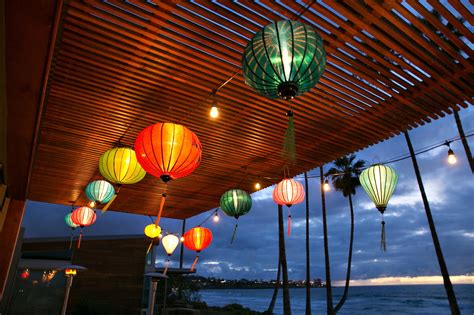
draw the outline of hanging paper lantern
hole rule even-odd
[[[68,213],[65,217],[64,219],[66,224],[73,229],[74,229],[78,227],[80,226],[76,224],[72,221],[71,217],[72,215],[72,213]]]
[[[145,177],[146,173],[138,162],[135,152],[132,148],[124,147],[114,148],[105,152],[100,158],[99,165],[99,171],[107,180],[118,185],[127,184],[133,184],[139,182]]]
[[[96,214],[94,210],[90,208],[84,206],[78,208],[72,212],[71,217],[72,222],[77,225],[81,227],[89,226],[93,224],[96,220]]]
[[[378,164],[370,167],[366,169],[361,173],[359,177],[361,185],[374,203],[377,209],[382,213],[384,212],[397,184],[398,180],[398,176],[393,168],[383,165]]]
[[[184,239],[184,246],[190,250],[195,251],[198,253],[191,267],[191,271],[193,270],[199,258],[199,254],[201,251],[209,246],[212,240],[212,233],[209,229],[198,226],[189,230],[183,235]]]
[[[85,189],[85,193],[87,197],[90,201],[99,203],[104,204],[108,202],[113,198],[115,194],[115,190],[113,186],[108,182],[104,180],[98,180],[91,182],[87,185]]]
[[[252,206],[252,199],[250,195],[246,191],[239,189],[232,189],[222,194],[220,201],[220,207],[224,213],[228,215],[237,219],[241,216],[247,214],[250,210]],[[231,239],[232,244],[237,230],[238,224],[236,223]]]
[[[30,277],[30,273],[29,269],[25,269],[22,273],[21,271],[20,277],[23,279],[28,279]]]
[[[300,203],[304,201],[305,194],[303,185],[297,181],[293,179],[289,178],[285,178],[280,182],[276,185],[272,193],[273,199],[278,205],[286,205],[289,209],[292,205]],[[287,232],[289,236],[291,233],[291,214],[288,208],[288,213]]]
[[[252,206],[252,199],[250,195],[246,191],[239,189],[231,189],[223,194],[220,199],[220,207],[224,213],[225,213],[229,216],[234,217],[237,219],[241,216],[247,214],[250,210]]]
[[[386,249],[385,224],[383,217],[384,212],[398,182],[398,176],[393,168],[383,165],[377,164],[366,169],[360,174],[359,178],[361,185],[374,203],[376,207],[382,215],[382,220],[381,245],[381,249],[385,251]]]
[[[242,60],[242,68],[246,84],[252,88],[258,93],[270,98],[278,98],[289,99],[302,94],[314,87],[321,77],[326,65],[326,56],[322,39],[311,26],[297,21],[282,20],[272,23],[266,26],[249,41],[245,49]]]
[[[161,227],[154,224],[150,224],[145,227],[144,232],[146,236],[152,239],[157,238],[161,233]]]
[[[179,243],[179,239],[176,235],[172,234],[167,234],[169,235],[164,236],[161,241],[164,248],[168,256],[171,256],[178,245]]]
[[[172,123],[158,123],[148,127],[141,131],[137,138],[134,146],[137,153],[137,158],[139,162],[146,171],[166,182],[170,180],[187,176],[197,168],[201,161],[201,157],[202,149],[201,144],[197,136],[187,128],[181,125]]]
[[[272,193],[273,199],[278,205],[285,205],[291,207],[292,205],[300,203],[304,201],[305,194],[303,185],[297,181],[289,178],[284,179],[276,185]]]

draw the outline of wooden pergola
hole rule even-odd
[[[276,20],[296,19],[313,26],[323,38],[328,60],[324,75],[316,87],[293,102],[296,125],[297,163],[290,167],[292,176],[314,168],[346,154],[357,151],[470,105],[474,94],[473,75],[473,33],[464,24],[462,18],[473,25],[473,15],[461,2],[452,0],[443,2],[428,0],[428,6],[415,1],[285,1],[235,2],[141,1],[137,0],[119,1],[72,0],[63,2],[43,1],[24,8],[15,1],[7,3],[6,21],[8,132],[8,155],[7,174],[11,197],[66,205],[87,203],[83,191],[88,182],[101,177],[98,168],[99,156],[118,142],[131,146],[140,130],[153,123],[167,121],[181,122],[196,133],[203,145],[202,163],[192,175],[170,183],[164,217],[186,218],[217,206],[222,193],[237,186],[252,192],[255,181],[259,179],[264,187],[277,183],[285,163],[280,153],[287,120],[285,116],[287,105],[284,101],[264,98],[245,85],[241,71],[242,52],[249,39],[264,26]],[[110,210],[149,215],[156,214],[163,183],[148,174],[141,183],[123,187]],[[221,115],[217,120],[209,120],[210,92],[224,84],[216,93]]]

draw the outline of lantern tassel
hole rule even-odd
[[[294,127],[294,116],[293,112],[290,107],[287,113],[288,119],[288,123],[286,131],[284,136],[283,151],[283,157],[289,161],[294,162],[295,162],[296,158],[295,132]]]
[[[153,238],[150,242],[150,243],[147,249],[146,254],[147,254],[147,256],[150,251],[152,247],[153,243]]]
[[[155,224],[157,227],[159,223],[161,218],[162,213],[166,199],[167,196],[165,192],[164,194],[163,192],[158,213],[155,223]]]
[[[199,259],[199,255],[197,255],[190,269],[190,271],[194,271],[195,266]]]
[[[81,230],[78,241],[77,248],[79,249],[81,245],[81,243],[83,232],[82,227]]]
[[[385,221],[382,219],[381,225],[382,223],[381,238],[381,249],[382,251],[386,251],[386,243],[385,226]]]
[[[288,216],[287,229],[287,233],[289,237],[291,233],[291,214],[289,214]]]
[[[231,238],[231,242],[230,243],[232,244],[234,240],[238,226],[237,222],[236,224]]]
[[[102,209],[102,214],[106,212],[117,196],[117,194],[115,194],[111,199]]]

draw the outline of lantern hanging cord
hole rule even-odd
[[[240,73],[241,73],[242,69],[238,69],[229,77],[223,82],[219,84],[216,88],[212,89],[210,93],[199,103],[195,106],[188,110],[184,117],[180,119],[177,123],[180,124],[186,120],[194,111],[206,103],[208,99],[212,97],[221,89],[230,82]]]
[[[199,224],[196,226],[201,226],[209,220],[217,213],[218,213],[219,208],[215,208],[217,209],[212,210],[209,216],[208,216]]]

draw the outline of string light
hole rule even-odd
[[[450,146],[450,142],[448,141],[446,141],[445,145],[448,146],[448,156],[447,160],[449,164],[453,165],[457,163],[457,159],[455,155],[453,150],[452,150]]]
[[[90,201],[88,205],[89,208],[91,208],[95,207],[96,203],[94,201]]]
[[[218,221],[219,223],[220,218],[219,218],[217,210],[216,211],[213,217],[213,221],[217,223]]]
[[[181,244],[183,241],[184,243],[185,238],[184,240],[184,236],[181,236],[180,239]]]
[[[261,189],[261,185],[260,182],[256,182],[255,184],[255,188],[256,190],[260,190]]]
[[[323,190],[327,192],[330,191],[331,188],[330,187],[328,180],[326,179],[323,185]]]
[[[212,102],[212,106],[210,112],[210,117],[213,119],[217,118],[219,115],[219,113],[216,100],[215,93],[216,95],[216,90],[213,90],[212,93],[212,98],[213,96]]]

